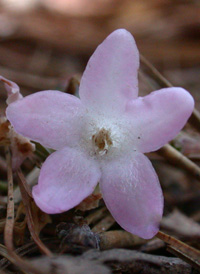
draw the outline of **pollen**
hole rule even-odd
[[[103,128],[102,129],[97,132],[97,133],[92,136],[92,141],[95,148],[95,152],[101,154],[99,155],[103,155],[107,153],[110,146],[113,144],[111,138],[110,133],[111,132]]]

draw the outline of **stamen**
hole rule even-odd
[[[101,130],[92,136],[92,141],[95,148],[95,152],[101,154],[99,155],[103,155],[107,153],[110,146],[113,144],[111,139],[110,132],[107,130],[103,128]]]

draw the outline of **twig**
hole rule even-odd
[[[25,191],[28,197],[28,198],[32,199],[32,194],[30,189],[27,183],[26,184],[26,179],[25,179],[23,174],[20,168],[18,171],[17,169],[17,174],[20,180],[19,185],[21,191],[21,183],[22,183],[24,191]]]
[[[21,257],[30,255],[35,252],[38,251],[38,246],[34,243],[36,242],[32,241],[24,245],[19,247],[20,248],[15,249],[16,254],[20,256]],[[2,258],[0,261],[0,269],[4,269],[10,265],[11,263],[15,264],[15,262],[12,257],[8,255],[7,249],[2,245],[0,243],[0,255],[5,258]],[[43,239],[43,241],[49,244],[50,243],[56,244],[56,247],[60,242],[61,241],[57,238],[47,238]]]
[[[162,273],[169,274],[192,273],[192,267],[188,264],[178,258],[167,257],[155,255],[147,254],[133,250],[121,249],[113,249],[111,250],[99,251],[95,250],[91,250],[87,252],[83,253],[82,257],[83,259],[96,260],[99,262],[104,263],[114,268],[114,273],[137,273],[154,274],[158,274]]]
[[[88,225],[92,224],[93,223],[94,223],[99,220],[104,216],[107,209],[105,208],[107,207],[103,207],[97,210],[93,213],[89,214],[85,219]]]
[[[41,251],[43,253],[47,255],[48,256],[53,256],[53,255],[49,249],[43,244],[39,237],[35,232],[34,225],[34,223],[31,210],[31,202],[32,196],[29,188],[26,182],[23,174],[20,169],[19,171],[18,169],[17,174],[19,178],[19,185],[21,192],[23,202],[25,207],[27,219],[27,224],[29,228],[29,230],[34,241]]]
[[[170,163],[174,165],[174,164],[186,170],[193,176],[197,179],[200,180],[200,167],[199,167],[193,162],[174,148],[171,145],[167,144],[157,151],[158,154],[167,159]]]
[[[15,264],[16,261],[14,257],[10,254],[9,253],[7,249],[4,245],[0,244],[0,255],[4,258],[0,260],[0,269],[4,269],[5,267],[2,263],[2,261],[6,261],[4,262],[9,261],[11,263]]]
[[[158,238],[162,240],[166,243],[170,245],[170,249],[168,250],[173,250],[176,254],[176,255],[190,264],[197,269],[200,270],[200,251],[192,247],[173,237],[160,231],[159,231],[156,236]]]
[[[148,241],[125,231],[119,230],[120,231],[114,230],[116,231],[111,231],[103,232],[99,234],[100,242],[100,248],[101,250],[105,250],[109,249],[118,248],[133,247],[139,245],[145,244]]]
[[[199,111],[195,108],[193,111],[192,115],[191,116],[188,121],[191,125],[199,131],[200,131],[200,115]]]
[[[163,242],[163,241],[159,239],[154,237],[154,238],[148,241],[139,248],[139,251],[147,253],[149,253],[153,252],[157,250],[165,247],[165,242]]]
[[[172,87],[173,85],[157,70],[144,56],[140,54],[140,58],[141,62],[145,67],[148,71],[148,74],[162,87]],[[199,131],[200,131],[200,114],[198,110],[196,109],[195,108],[188,122]]]
[[[6,160],[7,166],[8,192],[7,212],[6,222],[5,226],[4,235],[4,241],[8,251],[13,251],[13,237],[14,219],[14,207],[13,188],[13,180],[12,167],[11,156],[10,151],[8,146],[6,146],[5,149]]]
[[[39,169],[36,167],[34,167],[26,177],[26,181],[28,186],[32,187],[37,181],[39,175],[40,169]],[[14,193],[15,201],[16,203],[20,202],[22,198],[21,199],[21,194],[19,186],[15,188]]]
[[[21,259],[14,251],[13,240],[14,219],[14,207],[13,186],[13,181],[12,166],[12,162],[10,150],[9,146],[6,146],[5,149],[6,161],[7,165],[7,169],[8,189],[8,194],[7,213],[6,222],[4,232],[4,241],[9,255],[12,259],[12,262],[17,266],[24,270],[34,274],[42,274],[42,272],[37,269],[31,265],[31,264],[26,261]]]
[[[165,87],[172,87],[173,85],[157,70],[141,53],[140,55],[140,60],[143,65],[148,69],[148,73],[160,86]]]
[[[108,230],[115,222],[114,218],[109,214],[110,215],[108,215],[95,225],[92,229],[93,232],[102,232]]]
[[[8,171],[7,170],[5,159],[0,156],[0,170],[4,172]]]

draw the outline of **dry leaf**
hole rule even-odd
[[[172,213],[162,219],[161,226],[164,229],[171,232],[176,235],[180,237],[180,236],[192,238],[192,237],[200,239],[200,224],[197,223],[190,218],[186,216],[176,209],[172,212]]]
[[[34,201],[32,201],[31,204],[32,217],[34,222],[34,230],[37,235],[39,235],[41,231],[46,225],[47,224],[52,222],[51,217],[47,214],[40,210],[36,205]]]
[[[10,144],[10,140],[9,140],[8,136],[10,129],[10,124],[8,120],[7,121],[6,117],[0,117],[0,145],[4,145],[3,146]]]
[[[98,194],[93,194],[88,197],[81,202],[77,207],[76,205],[76,209],[82,211],[87,211],[98,207],[99,206],[99,202],[102,197],[102,194],[100,193],[96,193]]]

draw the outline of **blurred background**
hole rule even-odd
[[[136,40],[139,50],[148,60],[152,62],[161,73],[175,85],[184,87],[192,93],[198,106],[200,99],[198,91],[200,86],[200,1],[196,0],[133,0],[26,0],[0,0],[0,74],[7,78],[18,83],[24,95],[40,90],[49,89],[65,90],[68,79],[74,75],[80,76],[90,56],[98,44],[104,40],[107,35],[117,28],[125,28],[133,34]],[[0,101],[4,102],[6,96],[1,85]],[[145,84],[140,84],[141,94],[145,93]]]

